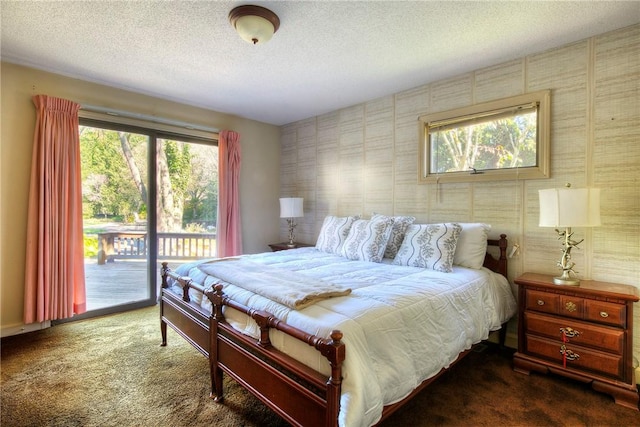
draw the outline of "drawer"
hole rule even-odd
[[[583,298],[573,296],[556,294],[533,290],[526,290],[526,309],[531,310],[581,319],[583,318],[585,302]]]
[[[525,312],[525,327],[527,333],[543,336],[562,343],[562,335],[561,328],[566,330],[569,328],[578,333],[573,337],[567,337],[567,345],[572,344],[580,345],[585,347],[594,348],[615,353],[622,356],[624,350],[625,336],[624,330],[605,326],[600,326],[593,324],[576,320],[548,316],[532,312]]]
[[[553,314],[558,314],[559,300],[559,295],[532,290],[526,290],[526,309]]]
[[[616,326],[626,328],[626,305],[574,296],[551,293],[535,290],[527,289],[525,296],[526,299],[525,304],[527,310],[596,322],[600,324]]]
[[[564,316],[581,319],[584,317],[585,308],[585,302],[586,302],[584,298],[566,295],[559,295],[559,309],[558,314]]]
[[[576,360],[566,360],[566,368],[587,371],[623,381],[623,356],[598,351],[570,343],[564,344],[565,348],[576,356]],[[557,364],[558,368],[563,368],[563,355],[561,354],[562,342],[548,339],[529,334],[526,334],[526,353],[535,356],[546,359]]]
[[[626,305],[594,300],[585,300],[585,319],[603,324],[618,326],[626,329]]]

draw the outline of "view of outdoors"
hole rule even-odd
[[[218,151],[216,146],[170,139],[155,139],[149,135],[80,125],[81,159],[82,164],[85,261],[88,311],[148,299],[150,294],[149,276],[149,235],[156,234],[157,260],[185,259],[215,255],[215,229],[217,210]],[[155,191],[156,205],[156,228],[153,234],[148,228],[149,215],[153,213],[148,207],[151,191]],[[156,145],[154,160],[156,172],[156,187],[150,189],[149,152]]]
[[[537,113],[535,111],[504,118],[487,120],[466,125],[448,126],[435,129],[429,133],[431,148],[431,173],[441,173],[459,171],[468,171],[472,169],[482,170],[536,166],[537,159],[536,155],[537,139],[536,131]]]

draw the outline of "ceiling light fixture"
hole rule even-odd
[[[241,38],[250,43],[254,44],[262,44],[268,42],[279,27],[280,23],[278,16],[270,10],[259,6],[251,5],[245,5],[237,7],[230,11],[229,16],[229,21],[239,34]]]

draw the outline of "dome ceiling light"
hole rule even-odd
[[[229,14],[229,21],[236,30],[242,39],[253,44],[262,44],[268,42],[279,27],[280,23],[278,16],[270,10],[259,6],[251,5],[243,5],[232,9]]]

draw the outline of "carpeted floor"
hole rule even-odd
[[[225,404],[216,404],[208,398],[209,378],[207,360],[171,330],[168,347],[160,347],[158,309],[154,307],[126,313],[59,325],[45,330],[1,339],[1,426],[244,426],[285,426],[283,421],[231,380],[226,382]],[[488,344],[483,351],[475,351],[384,423],[384,427],[399,426],[640,426],[640,414],[614,404],[609,396],[592,391],[588,386],[553,376],[518,374],[511,369],[511,354]]]

